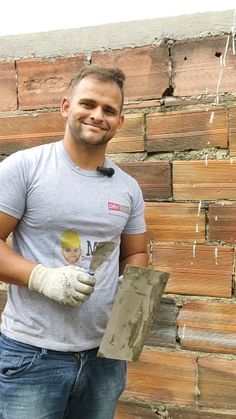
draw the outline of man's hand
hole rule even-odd
[[[90,275],[80,268],[73,266],[65,266],[58,268],[47,268],[42,265],[38,264],[34,268],[30,275],[28,287],[30,290],[39,292],[51,299],[63,304],[73,307],[79,305],[88,299],[93,291],[96,280],[95,277]]]

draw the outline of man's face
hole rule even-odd
[[[62,248],[62,254],[65,259],[68,263],[72,265],[79,261],[80,257],[82,252],[80,247],[76,247],[78,248]]]
[[[106,144],[115,134],[123,124],[123,116],[121,113],[122,96],[118,84],[111,82],[103,82],[92,77],[88,76],[81,80],[77,86],[76,86],[70,99],[64,99],[62,103],[62,115],[67,118],[67,126],[72,137],[77,142],[89,145],[95,145]]]

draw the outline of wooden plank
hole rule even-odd
[[[219,160],[197,161],[177,161],[173,162],[173,195],[175,200],[214,200],[227,199],[232,200],[236,199],[236,161],[231,160]]]
[[[213,303],[206,301],[188,301],[181,309],[177,319],[177,324],[179,327],[179,335],[182,349],[195,350],[209,352],[216,352],[221,353],[236,354],[236,305],[232,304],[218,303]]]
[[[126,172],[136,179],[139,184],[141,188],[143,193],[144,199],[165,199],[171,197],[171,172],[170,163],[166,161],[161,161],[157,162],[152,162],[130,163],[120,163],[119,166]]]
[[[152,113],[146,116],[147,124],[147,152],[166,151],[179,151],[197,149],[201,149],[205,147],[212,148],[212,147],[227,148],[228,146],[227,119],[227,115],[225,110],[216,110],[212,108],[212,111],[203,109],[172,112],[166,112]]]
[[[165,291],[167,293],[191,295],[212,296],[229,298],[232,294],[232,288],[234,256],[232,247],[220,246],[185,245],[165,244],[158,243],[152,245],[152,268],[163,271],[170,272],[170,276]]]
[[[205,243],[205,213],[203,209],[198,210],[198,205],[190,203],[156,203],[146,202],[146,208],[145,213],[147,225],[147,236],[148,240],[167,242],[178,242]]]
[[[153,310],[158,305],[165,286],[169,276],[167,273],[154,271],[150,269],[132,266],[127,266],[125,270],[123,279],[120,285],[116,299],[113,305],[112,312],[110,317],[99,349],[98,356],[116,359],[121,359],[129,361],[134,360],[138,360],[144,345],[144,341],[148,331],[149,326],[152,320]]]

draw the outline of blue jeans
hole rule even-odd
[[[66,353],[48,350],[17,342],[0,334],[0,419],[113,419],[117,401],[125,387],[126,375],[126,362],[122,361],[96,357],[98,348],[77,353]]]

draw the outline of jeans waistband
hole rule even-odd
[[[47,354],[64,355],[80,355],[82,356],[90,353],[94,353],[98,351],[98,347],[80,351],[66,351],[68,352],[63,351],[59,351],[35,346],[27,344],[23,342],[17,341],[8,337],[5,335],[0,333],[0,336],[1,340],[7,344],[11,345],[17,345],[18,348],[22,348],[23,349],[36,351],[42,354],[42,356]]]

